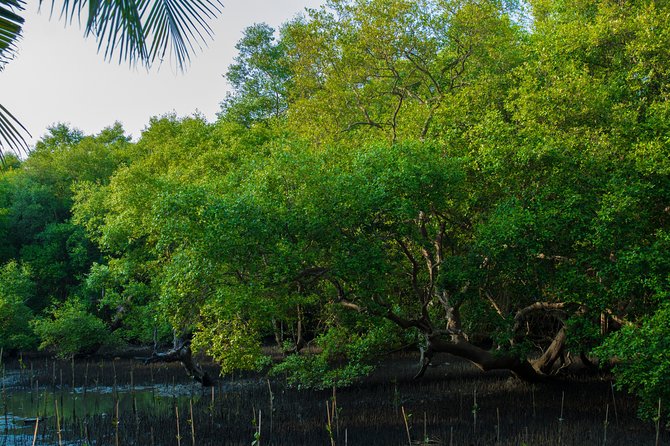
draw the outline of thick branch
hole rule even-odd
[[[528,360],[523,360],[512,354],[494,353],[476,346],[470,343],[463,338],[458,336],[452,336],[450,340],[433,337],[429,337],[429,347],[435,352],[440,352],[452,354],[470,361],[479,368],[484,371],[497,370],[509,370],[521,379],[533,382],[546,378],[534,368]]]
[[[392,144],[396,144],[395,143],[397,139],[397,117],[399,113],[403,103],[403,96],[400,94],[398,94],[398,103],[393,113],[391,123],[392,130],[393,134],[392,139]]]
[[[199,363],[193,359],[190,344],[190,339],[185,340],[179,339],[171,350],[161,353],[154,351],[151,357],[143,359],[145,364],[160,362],[181,362],[190,377],[201,383],[205,387],[210,387],[214,385],[214,381],[207,372],[203,370]]]
[[[430,80],[438,94],[440,97],[443,93],[442,88],[440,84],[436,80],[430,71],[423,65],[419,64],[418,60],[419,56],[409,51],[405,51],[404,53],[406,57],[414,66],[416,68],[427,76]]]
[[[435,283],[436,273],[441,263],[441,247],[435,246],[441,243],[441,237],[439,234],[436,240],[431,239],[428,233],[427,225],[429,217],[425,212],[421,211],[419,214],[418,219],[419,230],[422,236],[425,241],[425,245],[421,249],[421,253],[424,258],[429,275],[429,282],[426,287],[429,294],[433,288]],[[431,246],[435,248],[438,256],[436,260],[434,253],[427,247]]]
[[[626,326],[633,325],[633,323],[622,318],[614,314],[611,309],[606,309],[605,311],[610,318],[615,322],[621,326]]]
[[[364,311],[363,307],[355,303],[349,301],[345,299],[340,299],[338,302],[342,307],[350,309],[359,312],[359,313]]]
[[[300,305],[297,306],[297,330],[294,351],[297,353],[304,347],[305,343],[303,336],[303,322],[302,324],[303,314]]]
[[[552,303],[546,302],[536,302],[522,309],[517,312],[514,318],[515,323],[514,326],[514,332],[518,329],[523,321],[530,313],[538,311],[561,310],[567,305],[563,302]]]
[[[435,295],[445,311],[445,315],[447,322],[447,330],[452,334],[462,334],[460,312],[460,303],[454,304],[450,301],[448,291],[442,290],[435,293]]]
[[[436,251],[436,262],[438,265],[441,264],[444,258],[443,251],[443,246],[446,233],[446,223],[442,221],[439,226],[439,231],[434,242],[434,244]]]
[[[563,352],[563,351],[567,337],[567,331],[565,327],[562,327],[557,333],[550,345],[540,358],[533,362],[533,366],[538,370],[545,374],[549,374],[554,364]]]
[[[417,295],[421,295],[418,285],[418,275],[419,267],[418,263],[414,257],[409,250],[409,249],[403,241],[398,238],[394,239],[400,247],[402,251],[410,262],[412,266],[412,271],[411,276],[413,289]]]
[[[380,129],[383,129],[382,125],[372,121],[366,122],[360,121],[362,122],[355,122],[348,125],[342,132],[346,132],[350,131],[356,127],[365,125],[373,127]]]

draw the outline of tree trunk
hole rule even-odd
[[[303,313],[299,304],[297,307],[297,327],[294,333],[294,345],[289,349],[285,349],[284,352],[286,354],[298,353],[302,350],[306,343],[303,336]]]
[[[565,326],[558,331],[549,347],[547,349],[533,364],[535,368],[545,374],[549,374],[551,371],[557,359],[562,355],[567,337],[567,334]]]

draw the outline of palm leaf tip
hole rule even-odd
[[[15,57],[18,49],[16,44],[21,36],[22,28],[25,19],[18,14],[24,9],[24,0],[0,0],[0,71],[4,69],[5,64]]]
[[[214,35],[209,23],[218,16],[222,9],[221,0],[88,0],[87,7],[86,34],[95,36],[98,43],[98,49],[107,60],[116,59],[134,64],[138,62],[150,67],[156,60],[162,61],[169,53],[181,70],[188,64],[191,55],[197,48],[201,48]],[[74,16],[80,18],[85,0],[64,0],[61,16],[70,22]]]
[[[146,18],[143,27],[148,44],[148,64],[153,63],[157,59],[162,60],[169,52],[179,68],[183,69],[189,63],[191,53],[203,45],[214,35],[209,22],[218,16],[221,11],[222,3],[218,0],[156,0],[152,2],[147,1],[142,15]]]
[[[31,135],[27,130],[13,114],[2,105],[0,103],[0,161],[4,162],[4,154],[11,150],[17,154],[21,152],[27,153],[29,149],[28,144],[26,140],[26,136],[30,137]]]

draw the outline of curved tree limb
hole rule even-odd
[[[476,346],[459,336],[453,336],[448,340],[434,336],[429,336],[429,346],[434,352],[447,353],[463,358],[471,362],[483,371],[498,370],[508,370],[520,378],[527,381],[534,382],[540,381],[547,378],[535,368],[528,360],[524,360],[513,354],[507,354],[496,352],[492,352]]]
[[[549,374],[556,361],[563,353],[567,336],[567,331],[564,325],[557,333],[549,347],[545,351],[537,360],[533,361],[533,366],[538,370],[545,374]]]
[[[517,312],[514,318],[514,331],[517,331],[527,316],[532,313],[538,311],[544,311],[561,310],[566,307],[566,303],[562,302],[553,303],[547,302],[536,302],[522,309]]]
[[[150,357],[143,360],[145,364],[160,362],[181,362],[190,377],[201,383],[205,387],[210,387],[214,385],[214,381],[211,376],[207,373],[193,357],[191,347],[191,340],[181,338],[176,340],[174,347],[170,350],[166,352],[160,352],[154,351]]]

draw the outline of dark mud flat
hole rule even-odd
[[[129,359],[61,362],[44,359],[24,359],[22,363],[6,363],[0,433],[0,445],[19,446],[32,444],[36,418],[40,418],[36,445],[65,445],[250,445],[255,441],[260,445],[406,445],[410,444],[463,445],[655,445],[656,435],[654,426],[635,419],[635,400],[613,389],[609,380],[577,377],[572,382],[530,385],[511,378],[504,373],[483,374],[467,363],[454,358],[439,358],[450,363],[430,369],[421,381],[410,379],[416,368],[416,356],[400,355],[383,363],[375,374],[358,385],[343,389],[318,391],[287,388],[279,380],[251,374],[222,378],[213,389],[204,389],[190,382],[179,365],[146,365]],[[661,444],[670,444],[669,432],[661,432]],[[217,374],[216,366],[209,366],[210,372]]]

